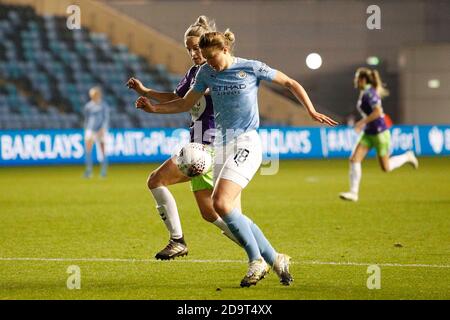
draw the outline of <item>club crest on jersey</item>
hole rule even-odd
[[[247,76],[246,72],[242,71],[241,71],[237,73],[237,76],[241,79],[243,79],[247,77]]]

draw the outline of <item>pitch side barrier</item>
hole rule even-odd
[[[84,164],[84,151],[83,130],[79,129],[69,130],[0,130],[0,166],[68,164]],[[359,137],[352,128],[343,126],[332,128],[302,127],[266,127],[259,129],[265,157],[272,159],[278,155],[280,159],[327,158],[348,158]],[[107,152],[110,163],[160,162],[171,156],[176,150],[189,141],[189,132],[185,129],[110,129],[107,140]],[[401,125],[390,128],[392,139],[392,154],[399,154],[412,149],[417,155],[432,156],[450,156],[450,125],[423,125],[413,126]],[[94,149],[94,158],[97,162],[102,156],[100,152]],[[373,150],[369,155],[374,156]]]

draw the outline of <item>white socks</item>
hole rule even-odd
[[[361,166],[361,162],[350,162],[350,171],[349,175],[350,183],[350,192],[357,194],[359,193],[359,187],[362,174]]]
[[[180,239],[183,235],[182,231],[181,224],[175,200],[173,196],[170,192],[167,187],[162,186],[150,190],[157,204],[157,209],[168,230],[170,234],[170,238],[175,239]]]
[[[157,210],[159,211],[160,215],[166,226],[166,227],[170,234],[170,238],[175,239],[180,239],[183,235],[182,231],[181,224],[175,200],[173,196],[170,192],[167,187],[162,186],[150,190],[157,204]],[[238,241],[229,229],[226,223],[219,217],[219,218],[212,223],[220,229],[221,229],[226,236],[235,242],[240,245]]]
[[[389,158],[389,172],[394,170],[395,169],[400,167],[409,161],[409,154],[407,153],[402,154],[397,156],[393,156]]]

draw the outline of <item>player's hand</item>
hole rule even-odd
[[[323,114],[316,112],[314,112],[310,114],[310,115],[312,119],[323,124],[326,124],[330,126],[335,126],[339,123],[338,122]]]
[[[156,110],[155,106],[152,105],[149,99],[143,96],[141,96],[136,100],[135,105],[136,109],[140,109],[150,113],[155,113],[156,111]]]
[[[145,87],[140,80],[137,79],[132,77],[132,78],[129,79],[126,84],[129,89],[133,89],[134,90],[138,93],[142,95],[145,93]]]
[[[364,122],[360,120],[361,121],[356,122],[355,126],[354,127],[354,131],[355,129],[356,133],[360,133],[364,128],[365,127],[365,123]]]

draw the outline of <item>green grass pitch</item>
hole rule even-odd
[[[281,162],[279,174],[272,176],[256,176],[242,195],[244,212],[258,224],[277,250],[293,256],[291,271],[296,281],[289,287],[282,286],[273,272],[253,288],[240,288],[239,283],[247,269],[245,252],[221,234],[216,227],[203,221],[197,209],[188,183],[170,187],[177,200],[186,240],[190,249],[189,256],[172,261],[154,261],[154,254],[166,244],[168,235],[146,187],[146,177],[157,164],[112,165],[107,179],[95,178],[88,180],[82,178],[83,168],[78,166],[10,168],[0,168],[0,299],[300,299],[450,299],[450,158],[421,158],[419,171],[406,166],[388,174],[382,173],[374,159],[364,162],[360,201],[356,203],[342,202],[337,195],[348,188],[347,160],[310,160]],[[381,269],[381,289],[367,289],[367,267],[376,263]],[[79,266],[81,273],[81,290],[69,290],[66,285],[69,265]]]

